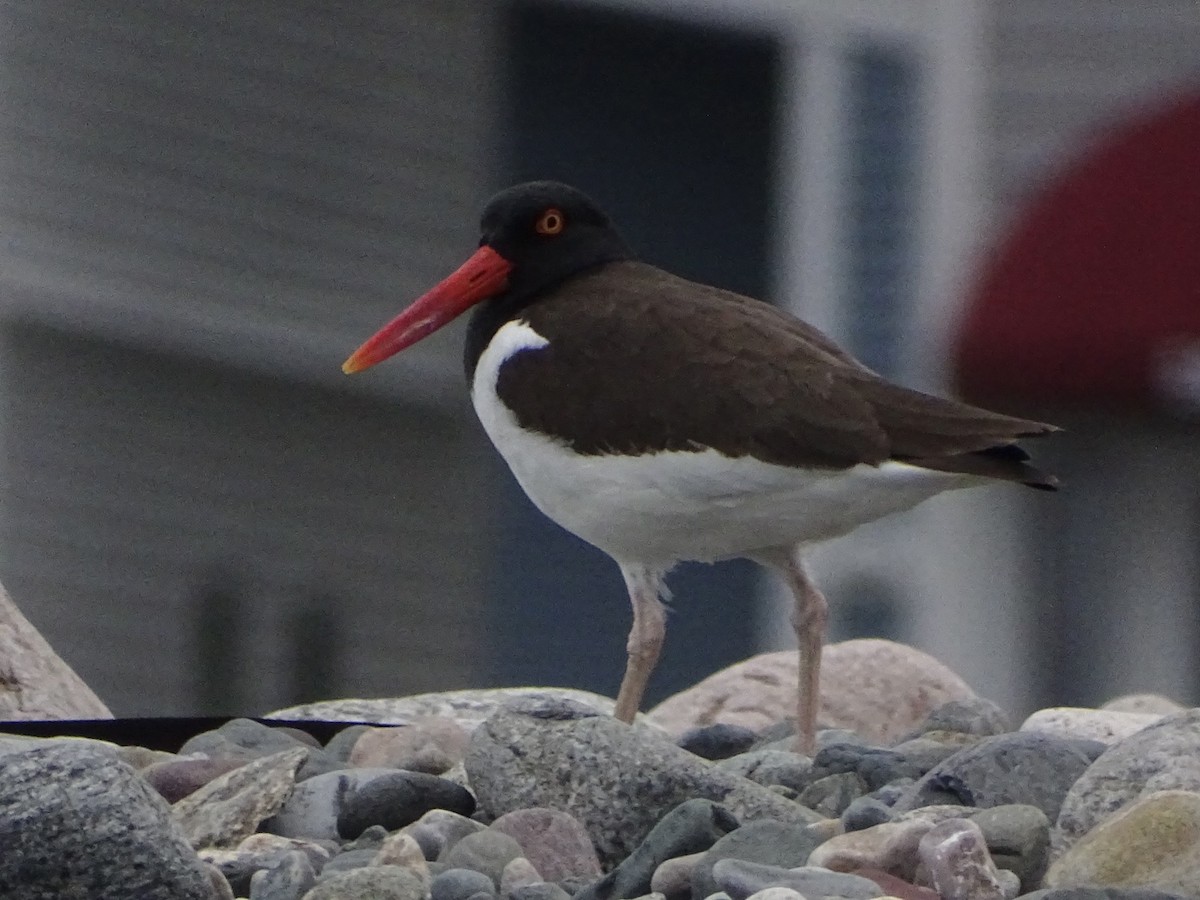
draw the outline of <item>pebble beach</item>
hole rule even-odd
[[[765,654],[725,670],[643,714],[632,728],[611,718],[611,699],[570,689],[527,687],[323,702],[277,711],[267,718],[347,722],[323,745],[298,728],[239,718],[191,738],[175,753],[71,737],[0,736],[0,896],[8,900],[79,897],[94,900],[570,900],[782,900],[896,897],[917,900],[1074,900],[1200,897],[1200,712],[1154,694],[1117,698],[1100,709],[1047,708],[1017,722],[932,657],[899,643],[861,639],[827,647],[817,752],[796,754],[788,716],[795,688],[796,653]]]

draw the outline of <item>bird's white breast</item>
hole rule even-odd
[[[867,522],[908,508],[946,489],[971,485],[975,480],[894,462],[877,466],[861,465],[845,470],[813,470],[774,465],[749,457],[730,458],[712,449],[658,452],[639,455],[579,455],[561,440],[524,429],[496,393],[497,376],[503,363],[515,353],[537,352],[551,342],[526,323],[514,320],[499,328],[478,361],[471,390],[473,404],[482,425],[533,503],[552,520],[622,562],[669,566],[679,560],[711,560],[750,555],[760,550],[818,541],[844,534]],[[651,396],[629,397],[629,403],[654,402]],[[547,392],[561,389],[558,385],[546,384]]]

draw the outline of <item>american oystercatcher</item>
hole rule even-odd
[[[465,366],[474,407],[485,430],[534,504],[555,522],[612,556],[622,571],[633,610],[627,664],[613,714],[631,723],[664,641],[663,577],[677,562],[748,558],[781,572],[795,597],[793,621],[800,652],[798,747],[814,748],[821,650],[828,604],[803,568],[804,549],[950,489],[1004,480],[1052,491],[1056,479],[1031,466],[1015,441],[1056,431],[1051,425],[1003,415],[891,384],[862,365],[815,328],[763,302],[677,277],[639,261],[604,212],[581,191],[560,183],[540,180],[497,193],[482,213],[480,246],[463,265],[364,343],[342,366],[347,374],[363,370],[408,347],[474,306],[466,337]]]

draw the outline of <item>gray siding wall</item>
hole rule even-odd
[[[241,4],[70,0],[70,2],[0,4],[0,217],[6,236],[0,267],[9,311],[236,361],[311,370],[319,378],[355,338],[440,272],[473,240],[491,109],[490,5],[457,0],[324,4],[275,1]]]
[[[991,70],[988,82],[987,187],[998,222],[1007,221],[1020,201],[1058,167],[1078,153],[1090,135],[1118,117],[1137,112],[1139,106],[1165,102],[1180,86],[1200,86],[1200,5],[1193,0],[1051,0],[992,0],[986,7]]]
[[[466,685],[478,649],[489,521],[486,442],[469,418],[454,335],[431,343],[388,371],[346,380],[337,367],[351,347],[470,250],[479,200],[486,188],[491,75],[491,5],[462,0],[343,4],[291,3],[219,4],[78,2],[0,4],[0,310],[4,317],[0,435],[0,578],[36,625],[116,710],[127,713],[193,712],[213,694],[199,686],[200,632],[208,633],[208,678],[228,687],[227,711],[250,712],[298,699],[296,667],[321,669],[327,650],[339,659],[320,694],[387,694]],[[201,611],[203,594],[225,589],[235,601],[217,613]]]

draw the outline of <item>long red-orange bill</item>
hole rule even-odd
[[[359,347],[342,365],[345,374],[352,374],[379,363],[433,333],[476,304],[503,291],[506,287],[512,264],[488,245],[479,248],[461,267],[421,297]]]

